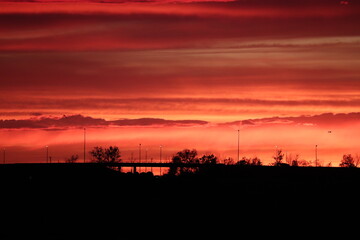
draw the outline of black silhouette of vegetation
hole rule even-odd
[[[235,163],[234,159],[230,157],[226,158],[223,160],[223,162],[226,166],[227,165],[234,165]]]
[[[199,159],[199,163],[202,164],[216,164],[218,163],[218,159],[214,154],[210,154],[208,155],[204,155],[200,158]]]
[[[245,166],[245,165],[252,166],[261,166],[263,165],[261,161],[258,157],[250,158],[243,157],[241,160],[236,163],[236,165]]]
[[[177,152],[172,158],[172,163],[177,164],[194,164],[199,162],[197,156],[197,150],[193,149],[193,150],[188,149],[184,149],[184,150]],[[182,167],[180,168],[176,166],[173,166],[169,168],[168,174],[171,175],[176,175],[188,173],[192,173],[197,171],[197,169],[185,167]]]
[[[173,158],[173,162],[188,163],[186,164],[198,163],[198,161],[197,154],[198,154],[196,149],[191,150],[189,149],[185,149],[177,153],[176,154]]]
[[[197,156],[198,154],[196,149],[184,149],[184,150],[177,152],[172,158],[172,163],[177,164],[205,164],[209,165],[211,164],[215,164],[219,163],[217,158],[214,154],[204,155],[202,157],[198,158]],[[177,175],[181,174],[194,173],[198,172],[199,169],[195,167],[183,167],[171,166],[169,169],[168,174],[171,175]]]
[[[343,154],[343,159],[341,161],[339,165],[341,167],[354,168],[358,166],[359,162],[359,158],[357,157],[356,161],[353,156],[350,154],[345,154],[344,156]]]
[[[284,155],[283,151],[281,149],[277,149],[274,156],[273,157],[274,161],[275,160],[272,164],[272,166],[280,167],[289,166],[291,166],[287,163],[283,163]]]
[[[66,159],[65,158],[65,163],[76,163],[79,158],[80,157],[76,154],[77,155],[73,155]]]
[[[109,148],[97,147],[99,146],[95,147],[90,151],[90,155],[92,156],[94,162],[101,163],[119,163],[123,160],[121,160],[121,156],[119,148],[116,146],[110,146]]]

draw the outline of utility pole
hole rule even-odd
[[[5,155],[5,148],[3,148],[3,164],[7,163],[6,162]]]

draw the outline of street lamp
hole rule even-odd
[[[160,177],[162,173],[161,163],[162,161],[162,145],[160,145]]]
[[[46,146],[46,163],[48,163],[48,158],[49,160],[48,155],[49,157],[48,153],[49,154],[48,150],[48,146]]]
[[[147,158],[148,150],[146,147],[145,152],[145,163],[147,163]],[[145,166],[145,172],[147,172],[147,166]]]
[[[84,164],[86,161],[86,128],[84,128]]]
[[[141,163],[141,142],[139,145],[139,163]],[[141,172],[141,166],[139,166],[139,172]]]
[[[237,157],[237,161],[240,161],[240,157],[239,152],[240,154],[239,149],[239,143],[240,135],[240,131],[238,128],[237,132],[238,130],[238,144]]]
[[[318,164],[318,156],[316,155],[318,155],[317,151],[318,145],[315,145],[315,165],[317,168]]]
[[[162,160],[162,146],[160,144],[160,164]]]

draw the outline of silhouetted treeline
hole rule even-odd
[[[260,158],[256,157],[249,158],[247,157],[242,157],[238,162],[231,158],[227,158],[220,161],[214,154],[205,154],[199,157],[196,149],[184,149],[174,154],[171,160],[175,165],[170,167],[167,174],[172,175],[194,174],[199,172],[199,168],[197,167],[176,166],[176,164],[181,164],[185,165],[188,164],[215,165],[221,163],[225,165],[250,166],[263,166],[263,163]],[[105,148],[99,146],[95,147],[89,152],[94,162],[99,163],[118,163],[122,162],[120,149],[116,146],[112,146]],[[299,154],[296,154],[294,158],[291,154],[285,158],[285,155],[282,149],[276,149],[275,153],[272,157],[274,161],[268,165],[270,166],[279,167],[312,167],[312,162],[303,159],[299,159]],[[360,161],[360,156],[353,157],[351,154],[345,154],[340,162],[339,167],[353,168],[358,166]],[[68,163],[75,163],[78,159],[78,155],[73,155],[65,161]],[[315,161],[315,166],[321,167],[317,158]],[[330,162],[327,166],[331,166]]]

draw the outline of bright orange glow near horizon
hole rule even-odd
[[[168,158],[184,148],[196,148],[200,154],[215,153],[222,159],[229,157],[236,158],[237,148],[237,128],[241,129],[241,156],[258,156],[266,163],[270,163],[276,145],[290,155],[300,154],[300,158],[314,161],[314,145],[319,145],[319,159],[336,167],[344,154],[359,154],[360,98],[360,8],[359,1],[320,0],[316,1],[304,0],[285,1],[281,0],[193,1],[151,1],[147,2],[119,1],[75,1],[0,1],[0,148],[6,148],[6,162],[43,162],[43,147],[49,145],[55,161],[62,161],[73,153],[82,156],[82,128],[88,129],[88,149],[97,145],[118,145],[123,153],[123,159],[127,160],[140,143],[149,148],[149,154],[156,158],[159,145],[164,145],[164,153]]]

